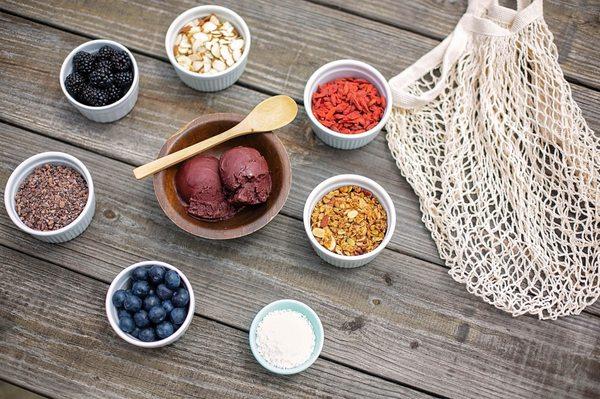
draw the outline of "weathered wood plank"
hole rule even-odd
[[[247,22],[254,38],[247,70],[241,79],[245,83],[277,92],[287,92],[300,99],[306,80],[315,69],[326,62],[341,58],[355,58],[369,62],[389,78],[399,73],[436,45],[437,40],[384,24],[304,1],[282,0],[276,2],[265,0],[226,0],[218,3],[236,10]],[[114,39],[134,49],[141,50],[166,59],[164,48],[164,36],[172,20],[181,12],[198,4],[190,0],[155,1],[140,3],[121,1],[89,2],[76,6],[69,0],[47,2],[40,0],[7,0],[1,7],[15,13],[94,36]],[[562,65],[567,75],[596,88],[600,87],[597,77],[600,72],[600,51],[591,38],[600,34],[599,6],[579,7],[583,0],[571,5],[566,1],[557,0],[549,4],[549,21],[558,40]],[[442,38],[458,20],[465,6],[465,2],[424,0],[412,1],[397,1],[391,0],[372,2],[331,0],[331,3],[358,10],[369,16],[385,17],[385,21],[401,21],[398,26],[408,24],[426,29],[439,30],[437,37]]]
[[[299,221],[280,215],[261,231],[239,240],[228,242],[212,242],[195,238],[179,230],[167,220],[154,200],[150,182],[135,183],[127,165],[54,140],[5,125],[0,125],[2,133],[0,159],[0,188],[4,186],[10,172],[23,158],[43,149],[65,151],[83,160],[93,173],[97,190],[97,213],[91,226],[81,237],[63,245],[47,245],[18,232],[4,213],[0,213],[0,244],[43,256],[49,260],[108,283],[124,266],[143,259],[167,259],[185,272],[196,289],[198,313],[242,329],[247,329],[256,311],[270,301],[286,297],[296,298],[307,303],[319,313],[327,332],[323,355],[344,364],[439,394],[452,397],[593,397],[599,395],[600,343],[597,332],[600,328],[600,318],[587,314],[547,323],[529,317],[513,318],[472,297],[463,287],[453,282],[441,267],[386,250],[368,267],[351,270],[340,270],[323,264],[312,251]]]
[[[600,4],[583,0],[570,1],[560,0],[544,0],[544,17],[553,34],[560,54],[559,60],[566,75],[591,87],[600,88],[598,77],[600,70],[600,49],[592,38],[600,36]],[[372,1],[350,0],[316,0],[315,2],[383,22],[402,29],[408,29],[434,38],[442,39],[450,33],[467,8],[467,0],[424,0],[404,1],[388,0]],[[500,4],[516,9],[516,1],[501,0]]]
[[[3,277],[13,284],[3,284],[0,290],[0,371],[1,376],[54,397],[125,398],[207,397],[313,398],[350,397],[366,396],[383,398],[396,397],[427,398],[427,395],[347,368],[319,358],[309,370],[292,378],[282,378],[269,373],[254,360],[248,346],[247,334],[215,322],[196,316],[187,332],[179,341],[165,348],[142,350],[123,341],[113,332],[106,319],[104,303],[107,288],[106,284],[4,247],[0,247],[0,261],[3,266]]]
[[[5,88],[0,95],[0,118],[10,122],[133,164],[138,165],[153,159],[166,139],[181,126],[200,114],[214,112],[233,112],[246,113],[256,104],[266,98],[262,94],[237,86],[220,93],[199,94],[183,85],[175,75],[170,65],[142,56],[137,57],[141,72],[139,100],[131,114],[119,122],[108,124],[93,123],[81,116],[65,99],[57,80],[57,74],[64,55],[81,42],[82,38],[5,14],[0,14],[0,45],[5,51],[6,57],[0,57],[0,85]],[[376,142],[358,151],[339,151],[325,145],[315,137],[302,110],[293,125],[277,131],[290,155],[294,172],[292,190],[283,212],[301,219],[304,202],[308,194],[320,181],[335,174],[352,172],[367,175],[382,184],[390,193],[396,205],[398,219],[403,225],[398,229],[391,246],[404,252],[414,254],[424,259],[441,262],[428,232],[423,226],[416,196],[396,168],[383,137]],[[27,54],[40,51],[45,56],[35,61]],[[45,52],[46,48],[53,48],[53,52]]]
[[[246,112],[265,97],[253,91],[236,86],[217,94],[200,94],[184,86],[175,75],[170,65],[142,56],[137,56],[142,75],[140,98],[132,113],[121,121],[106,125],[92,123],[77,113],[64,97],[56,79],[64,55],[85,39],[5,14],[0,14],[0,42],[5,51],[0,60],[0,83],[5,89],[0,95],[0,118],[14,123],[136,165],[149,161],[159,150],[165,138],[178,128],[199,114],[211,112]],[[325,178],[335,174],[352,172],[367,175],[382,184],[390,193],[396,206],[399,225],[390,248],[431,261],[442,264],[429,234],[422,224],[418,202],[412,190],[400,175],[388,150],[383,136],[368,146],[356,151],[339,151],[328,147],[314,137],[302,108],[300,114],[292,125],[278,132],[290,154],[294,171],[292,191],[284,210],[286,214],[301,218],[305,198],[315,185]],[[600,127],[600,115],[595,110],[600,100],[600,93],[585,89],[575,93],[592,127]],[[44,58],[34,59],[28,56],[29,52],[44,52]]]

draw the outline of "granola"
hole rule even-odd
[[[387,230],[387,213],[376,197],[369,191],[357,186],[343,186],[326,194],[314,207],[311,217],[311,226],[312,232],[317,241],[330,251],[341,255],[352,256],[368,253],[378,247],[383,240]]]

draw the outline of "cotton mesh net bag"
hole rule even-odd
[[[450,36],[428,54],[390,81],[394,98],[394,110],[386,128],[389,146],[398,166],[419,197],[423,219],[454,279],[466,285],[468,291],[512,315],[533,314],[544,320],[579,313],[600,296],[600,198],[599,193],[600,141],[586,123],[559,66],[557,50],[542,14],[542,0],[519,2],[517,10],[503,7],[492,1],[470,1],[468,9]]]

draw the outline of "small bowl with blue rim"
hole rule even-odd
[[[290,299],[283,299],[272,302],[261,309],[254,318],[250,328],[249,337],[250,348],[256,360],[266,369],[274,374],[285,375],[290,375],[299,373],[305,370],[313,364],[319,356],[322,350],[324,341],[324,332],[322,324],[316,312],[307,305],[299,301]],[[303,363],[293,368],[282,368],[276,367],[267,362],[259,352],[256,341],[256,331],[259,324],[265,316],[274,311],[279,311],[282,310],[289,310],[297,312],[305,316],[310,323],[315,336],[315,344],[312,352],[309,358]]]

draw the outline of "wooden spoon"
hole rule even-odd
[[[215,146],[233,138],[248,134],[271,131],[282,127],[292,122],[295,118],[298,112],[298,108],[294,100],[288,96],[282,95],[278,95],[267,99],[258,104],[239,124],[224,132],[193,145],[168,155],[141,166],[133,170],[134,175],[138,180],[154,174],[200,153]]]

